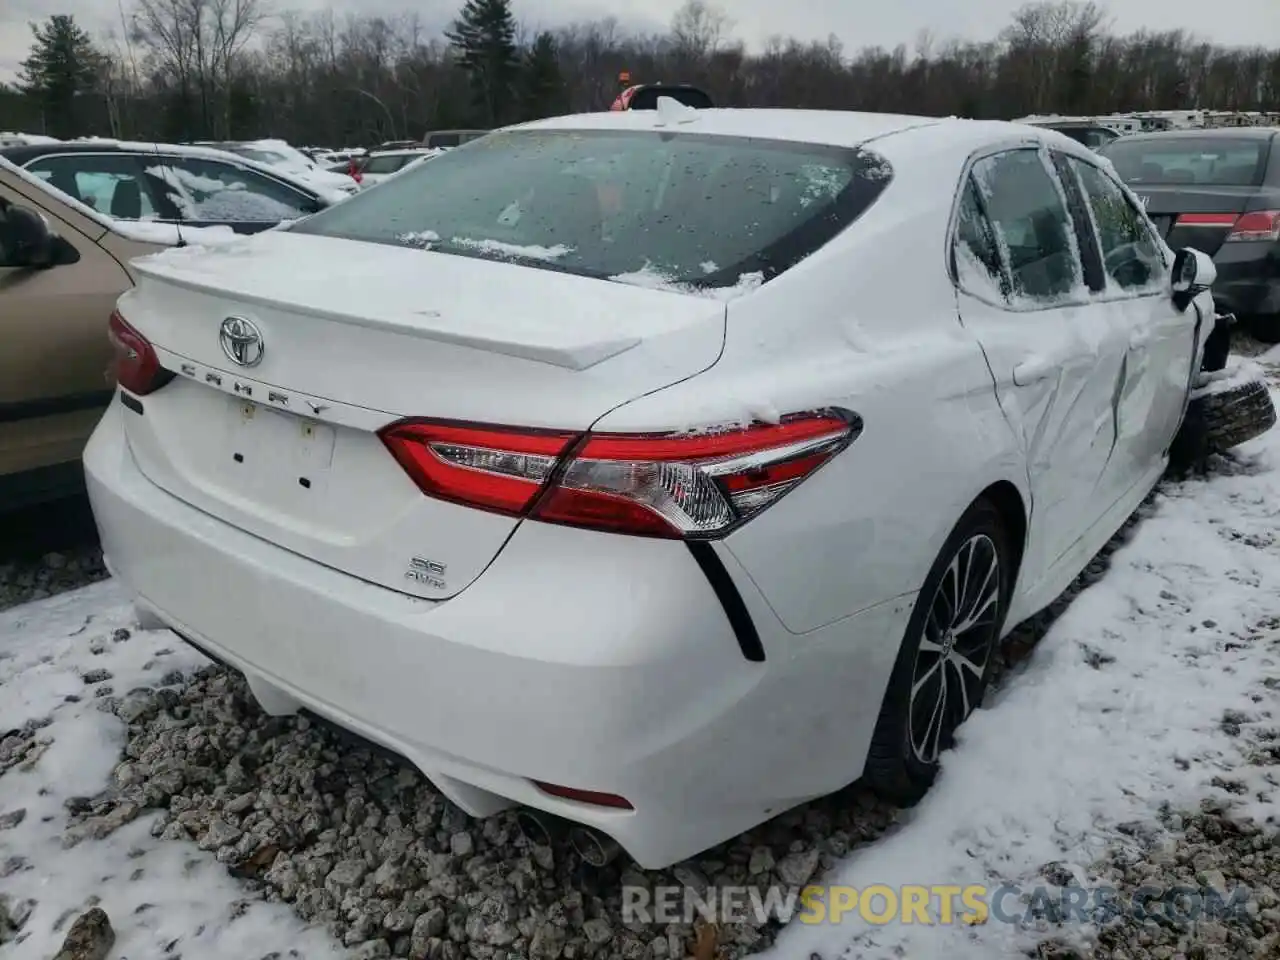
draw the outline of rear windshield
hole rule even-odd
[[[1122,138],[1112,142],[1100,151],[1112,161],[1119,176],[1129,184],[1148,184],[1227,186],[1256,186],[1262,184],[1267,165],[1270,141],[1266,139],[1186,136],[1188,137]]]
[[[574,274],[664,286],[731,287],[754,277],[765,282],[814,252],[859,217],[880,195],[892,176],[884,159],[868,151],[808,144],[658,131],[513,131],[498,132],[459,148],[291,227],[297,232],[421,248],[456,255],[506,260]]]

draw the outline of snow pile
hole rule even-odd
[[[165,222],[112,220],[110,229],[122,237],[136,242],[167,246],[178,246],[203,248],[228,244],[243,238],[227,226],[201,227],[182,226]]]
[[[1231,354],[1224,369],[1217,371],[1200,373],[1196,388],[1192,394],[1193,398],[1227,392],[1249,383],[1265,379],[1265,370],[1257,361]]]
[[[148,819],[133,820],[100,841],[65,832],[69,811],[81,808],[106,787],[125,739],[125,725],[114,713],[137,687],[169,688],[205,661],[167,632],[133,632],[131,611],[119,586],[108,582],[0,613],[0,823],[0,862],[0,892],[26,916],[18,941],[5,947],[9,960],[46,960],[56,954],[73,916],[97,902],[107,911],[118,934],[114,956],[155,957],[180,954],[189,960],[259,957],[275,948],[285,955],[292,947],[318,958],[339,954],[325,933],[306,929],[287,907],[242,901],[246,891],[215,861],[182,844],[161,844],[150,837]]]
[[[764,282],[764,274],[758,271],[741,274],[734,285],[726,287],[702,287],[682,283],[668,276],[650,264],[640,270],[612,276],[611,281],[650,289],[695,296],[727,302],[747,294],[759,288]],[[701,269],[706,273],[708,264],[702,264]]]
[[[490,239],[474,239],[454,236],[451,243],[457,246],[500,258],[506,257],[539,260],[551,262],[561,258],[573,252],[574,248],[561,244],[552,246],[524,245],[512,244]]]

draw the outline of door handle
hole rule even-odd
[[[1057,358],[1041,355],[1034,355],[1017,364],[1013,370],[1013,380],[1016,385],[1023,386],[1047,379],[1055,373],[1061,364]]]

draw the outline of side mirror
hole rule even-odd
[[[1174,300],[1180,310],[1184,310],[1197,295],[1210,289],[1217,278],[1216,267],[1212,259],[1206,254],[1193,248],[1187,247],[1179,250],[1175,256],[1172,271],[1172,282],[1171,287]]]
[[[4,255],[4,265],[25,268],[43,268],[54,265],[55,259],[54,238],[44,217],[32,209],[20,205],[9,204],[0,210],[0,248]]]
[[[1198,250],[1188,247],[1179,250],[1175,257],[1173,268],[1173,292],[1188,292],[1194,289],[1198,292],[1209,289],[1217,279],[1215,264],[1209,256]]]

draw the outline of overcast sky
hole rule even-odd
[[[869,45],[912,44],[922,30],[929,29],[936,38],[988,39],[1000,30],[1023,0],[898,0],[888,3],[858,0],[724,0],[719,4],[734,21],[734,34],[754,47],[775,33],[819,40],[834,32],[850,51]],[[1259,44],[1280,48],[1280,0],[1114,0],[1108,5],[1116,31],[1182,28],[1210,40],[1232,45]],[[30,46],[29,22],[56,13],[70,13],[94,33],[120,27],[120,4],[128,11],[131,0],[0,0],[0,80],[9,80]],[[517,17],[533,28],[612,15],[623,23],[656,29],[664,26],[683,0],[512,0]],[[358,10],[368,13],[418,12],[424,24],[445,25],[461,5],[460,0],[270,0],[272,10]]]

